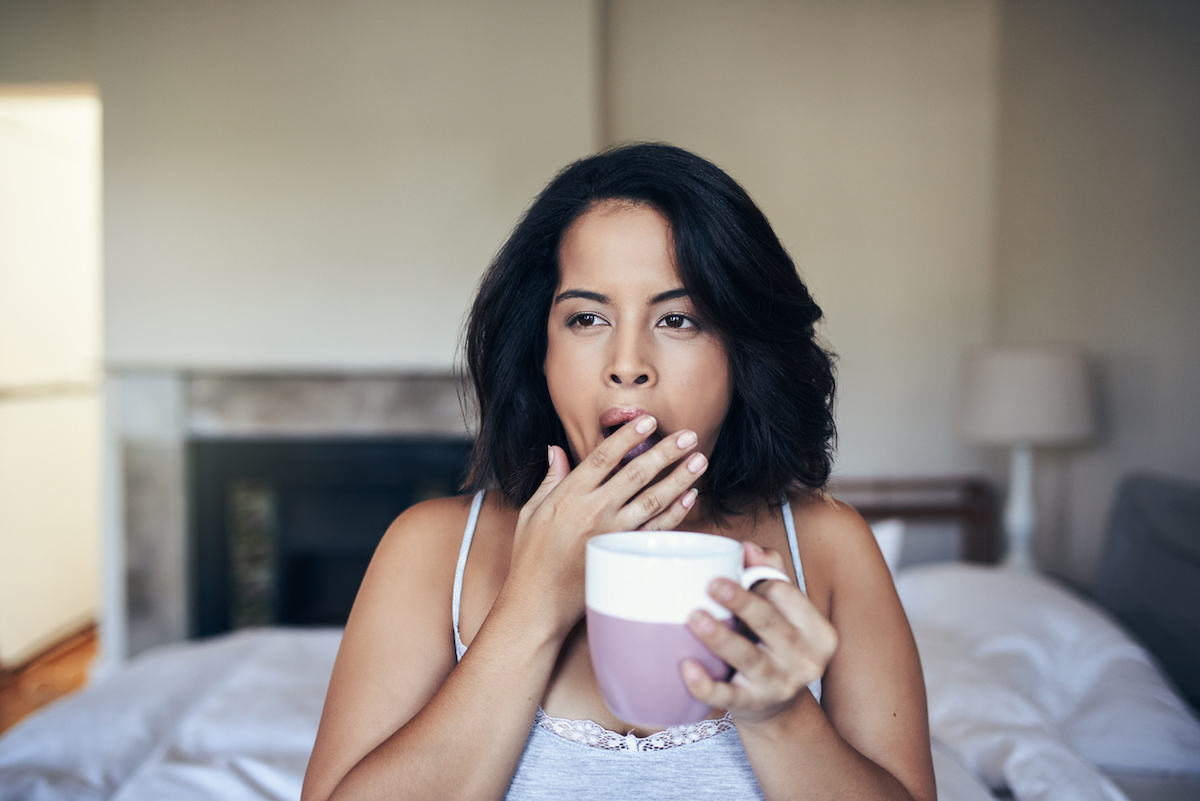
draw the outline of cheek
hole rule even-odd
[[[575,374],[578,368],[576,362],[561,345],[556,346],[553,337],[548,343],[546,357],[542,367],[552,399],[557,408],[560,401],[567,400],[570,396],[568,389],[575,378]]]
[[[697,425],[703,425],[713,431],[712,435],[714,439],[726,416],[732,399],[732,382],[730,368],[722,348],[715,346],[710,350],[680,354],[675,363],[675,377],[684,392],[690,417],[695,419]]]
[[[555,411],[569,439],[572,459],[578,460],[580,454],[573,452],[586,443],[577,442],[581,432],[581,419],[587,416],[576,407],[585,406],[587,401],[581,389],[585,385],[582,380],[583,365],[582,360],[561,345],[556,346],[551,336],[543,368],[549,395]]]

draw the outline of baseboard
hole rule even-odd
[[[96,629],[96,620],[91,612],[83,617],[60,627],[51,633],[41,638],[28,648],[11,663],[0,663],[0,684],[6,683],[7,679],[38,663],[74,646],[81,640],[93,634]]]

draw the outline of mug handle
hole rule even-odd
[[[779,570],[768,566],[759,565],[744,569],[742,574],[741,581],[742,586],[748,590],[760,581],[771,580],[781,580],[790,583],[789,577]]]

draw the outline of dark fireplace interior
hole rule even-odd
[[[442,438],[396,438],[392,439],[282,440],[208,439],[191,441],[188,445],[192,636],[206,636],[249,626],[280,625],[344,625],[373,551],[394,517],[421,500],[455,494],[464,475],[471,441]]]

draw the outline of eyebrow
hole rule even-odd
[[[554,305],[566,300],[576,298],[591,300],[598,303],[609,304],[611,299],[606,295],[588,290],[573,289],[562,292],[554,298]],[[657,294],[650,299],[647,305],[652,306],[667,301],[683,297],[687,297],[689,293],[687,289],[681,287]]]

